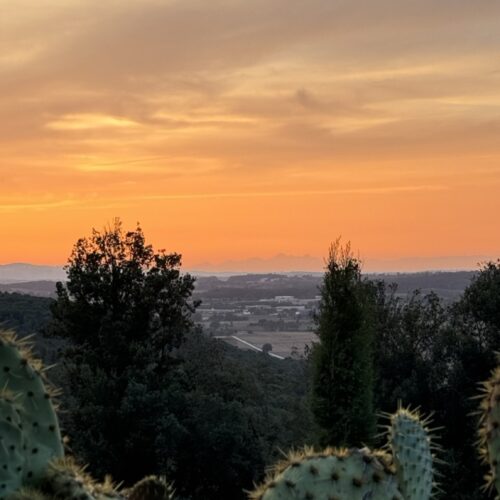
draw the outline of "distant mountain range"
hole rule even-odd
[[[192,274],[202,274],[237,273],[258,273],[281,272],[322,272],[324,267],[324,263],[322,259],[308,255],[299,256],[293,255],[279,254],[269,258],[261,258],[257,257],[241,260],[229,260],[215,264],[208,262],[204,262],[196,265],[196,270]]]
[[[36,265],[27,263],[13,263],[11,264],[0,265],[0,283],[6,284],[9,283],[15,283],[31,281],[62,281],[66,279],[66,273],[61,266]]]
[[[323,272],[291,272],[275,271],[270,273],[232,272],[220,272],[207,270],[203,272],[191,271],[197,277],[196,286],[196,294],[201,296],[225,299],[239,297],[255,299],[273,297],[277,295],[292,295],[304,298],[314,298],[318,293],[318,288],[321,284]],[[368,278],[384,280],[388,283],[397,283],[399,293],[403,295],[415,289],[420,289],[424,292],[434,291],[447,300],[456,299],[464,290],[474,275],[474,271],[432,271],[428,272],[398,273],[388,273],[366,274]],[[49,297],[55,295],[55,282],[66,280],[66,274],[62,267],[14,263],[16,264],[0,265],[0,292],[7,292]]]
[[[281,273],[289,275],[311,273],[322,275],[324,271],[325,263],[323,259],[309,255],[299,256],[295,255],[279,254],[273,257],[226,261],[215,264],[208,262],[201,263],[182,269],[196,276],[218,276],[222,277],[231,275],[253,273]],[[434,271],[478,270],[478,263],[497,259],[490,256],[449,256],[445,257],[425,257],[390,259],[365,259],[361,257],[364,273],[408,273]],[[10,264],[0,265],[0,284],[6,284],[33,281],[64,281],[67,275],[62,266],[38,265],[27,263],[14,263]]]
[[[217,263],[205,262],[192,266],[197,271],[192,271],[193,274],[201,275],[259,273],[279,273],[304,272],[309,273],[313,272],[324,273],[325,259],[309,255],[288,255],[282,253],[268,258],[252,258],[240,260],[228,260]],[[385,259],[365,258],[361,255],[363,271],[369,273],[407,273],[437,271],[455,271],[478,270],[478,264],[489,261],[495,261],[497,257],[482,255],[447,256],[390,258]]]

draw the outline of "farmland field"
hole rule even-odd
[[[252,350],[250,344],[259,350],[266,344],[272,344],[272,353],[285,358],[294,355],[303,355],[306,345],[310,345],[315,338],[313,331],[271,331],[269,332],[257,332],[253,333],[239,332],[234,335],[222,336],[217,337],[241,349]]]

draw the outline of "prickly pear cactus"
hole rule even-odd
[[[45,369],[40,361],[34,358],[26,340],[18,340],[13,332],[0,331],[0,500],[125,500],[126,496],[116,489],[109,477],[102,483],[97,483],[80,467],[70,458],[65,458],[57,417],[52,399],[56,395],[44,375]],[[131,499],[142,500],[171,500],[174,492],[167,483],[159,478],[149,477],[138,483],[131,491]]]
[[[391,424],[387,426],[388,441],[384,451],[371,451],[367,448],[346,450],[328,449],[320,453],[316,453],[310,449],[290,455],[288,459],[276,466],[263,485],[249,495],[251,500],[368,500],[430,500],[434,486],[433,451],[437,449],[432,440],[431,431],[428,427],[429,419],[423,419],[418,411],[401,408],[394,414],[387,414]]]
[[[294,499],[327,500],[333,499],[337,500],[404,500],[399,490],[394,468],[390,464],[390,457],[381,452],[373,452],[366,448],[360,450],[356,449],[346,450],[328,449],[321,453],[317,453],[310,449],[306,449],[302,452],[291,454],[288,459],[278,465],[263,485],[250,495],[251,500],[290,500]]]
[[[128,500],[173,500],[173,489],[164,479],[154,476],[148,476],[137,483],[130,491],[128,496]]]
[[[433,447],[430,432],[427,426],[429,421],[422,418],[418,411],[412,411],[408,409],[400,408],[396,413],[390,416],[390,425],[388,429],[388,447],[391,451],[401,491],[405,500],[427,500],[431,497],[434,483],[433,456]]]
[[[485,477],[487,483],[485,488],[489,490],[494,486],[497,492],[496,500],[500,499],[500,366],[493,371],[491,378],[483,384],[484,395],[481,404],[481,412],[479,433],[480,439],[480,452],[485,463],[489,465],[489,472]]]
[[[52,400],[54,393],[45,383],[44,370],[42,363],[33,357],[26,341],[19,341],[12,332],[0,332],[0,387],[2,391],[0,398],[0,429],[2,433],[0,437],[0,473],[1,481],[0,500],[21,487],[37,484],[43,476],[49,462],[53,459],[63,456],[63,447],[57,418]]]

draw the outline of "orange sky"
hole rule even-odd
[[[0,262],[65,263],[75,240],[121,216],[127,228],[140,221],[150,243],[183,254],[186,268],[226,269],[246,266],[252,270],[286,267],[319,269],[330,244],[339,234],[353,243],[369,269],[474,268],[478,261],[500,256],[500,3],[489,0],[348,0],[129,0],[0,0]]]

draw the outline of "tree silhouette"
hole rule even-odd
[[[93,467],[96,474],[112,473],[117,479],[132,481],[154,470],[156,459],[153,452],[154,426],[164,408],[158,398],[172,365],[176,362],[174,353],[193,326],[191,316],[197,305],[190,300],[194,286],[194,277],[180,274],[181,256],[175,253],[169,254],[162,250],[155,252],[152,246],[146,244],[144,235],[139,225],[133,231],[123,232],[121,220],[116,219],[113,225],[100,231],[94,229],[90,238],[81,238],[76,242],[66,268],[68,279],[66,283],[57,283],[57,297],[51,307],[52,319],[46,330],[48,334],[68,339],[63,359],[64,377],[69,408],[65,421],[73,450]],[[141,392],[144,398],[136,397]]]

